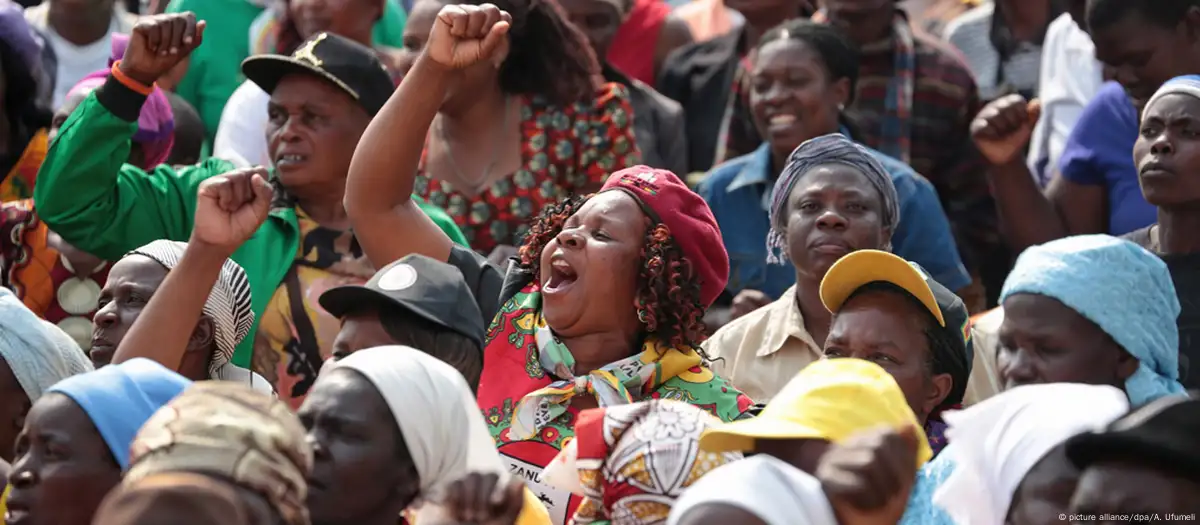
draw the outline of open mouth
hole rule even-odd
[[[275,162],[276,168],[284,169],[299,166],[306,162],[308,159],[307,155],[297,154],[284,154],[277,157]]]
[[[6,525],[22,525],[30,522],[30,513],[28,508],[20,503],[15,505],[11,502],[9,502],[4,518]]]
[[[568,262],[562,256],[556,256],[551,260],[550,271],[550,275],[543,287],[544,293],[560,293],[566,291],[577,281],[578,275]]]
[[[791,129],[797,121],[797,118],[791,114],[777,114],[768,118],[768,127],[769,131],[786,131]]]

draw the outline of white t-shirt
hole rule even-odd
[[[269,122],[268,111],[270,96],[256,84],[247,80],[238,87],[228,100],[223,110],[214,142],[212,156],[229,161],[237,167],[245,167],[257,165],[270,166],[271,161],[266,134],[267,126]]]
[[[114,22],[104,37],[97,41],[83,46],[77,46],[61,37],[52,28],[47,27],[45,32],[47,40],[51,46],[57,59],[57,65],[55,89],[53,99],[53,104],[56,109],[61,106],[68,92],[87,75],[106,68],[111,54],[111,33],[117,29]]]

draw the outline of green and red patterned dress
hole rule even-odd
[[[602,87],[594,100],[565,107],[552,104],[540,96],[519,97],[522,140],[522,168],[498,180],[476,197],[468,197],[446,182],[429,177],[425,172],[423,159],[416,178],[415,193],[448,213],[460,228],[475,251],[488,254],[498,245],[520,246],[531,222],[546,205],[557,203],[588,188],[599,188],[611,172],[641,163],[633,132],[633,113],[626,88],[612,82]]]
[[[542,318],[540,286],[535,282],[526,285],[503,305],[489,328],[484,355],[485,364],[478,391],[478,401],[499,451],[515,476],[524,480],[546,506],[553,521],[562,525],[580,503],[580,498],[544,485],[541,479],[542,471],[573,436],[579,411],[570,405],[575,395],[593,395],[601,407],[615,406],[650,399],[673,399],[703,408],[723,421],[732,421],[746,416],[753,403],[749,398],[710,370],[693,347],[669,347],[652,334],[647,336],[639,353],[583,375],[573,374],[574,359],[563,343],[552,334]]]

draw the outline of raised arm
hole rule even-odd
[[[149,358],[175,371],[180,367],[189,340],[196,327],[205,304],[226,260],[261,226],[268,213],[272,192],[266,180],[267,174],[264,168],[249,168],[210,178],[203,183],[198,192],[195,226],[182,259],[169,273],[120,344],[113,357],[114,364],[138,357]]]
[[[346,187],[345,206],[357,238],[373,265],[380,267],[409,254],[417,253],[443,261],[448,261],[453,243],[437,225],[425,214],[411,197],[418,166],[428,130],[440,107],[456,71],[488,58],[505,43],[510,17],[492,4],[476,5],[447,5],[439,13],[424,51],[381,111],[371,122],[357,145],[352,161]]]

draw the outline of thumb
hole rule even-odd
[[[1031,123],[1036,123],[1040,118],[1042,107],[1041,99],[1032,99],[1027,106],[1027,111],[1028,121]]]
[[[510,27],[510,23],[506,21],[502,20],[493,25],[484,39],[481,45],[481,53],[482,57],[490,57],[503,41],[507,34]]]

